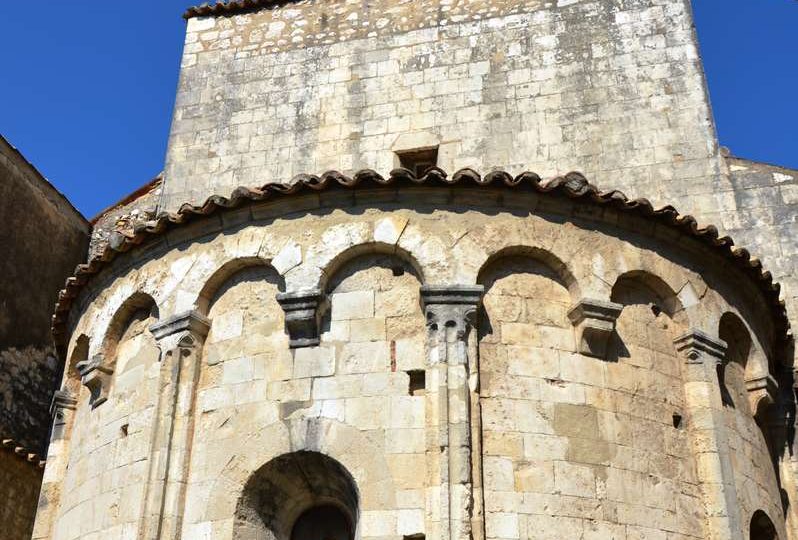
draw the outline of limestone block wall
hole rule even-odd
[[[782,512],[780,487],[791,502],[795,496],[783,479],[789,463],[769,455],[769,445],[778,450],[778,434],[761,422],[776,397],[782,351],[766,304],[750,280],[693,238],[635,216],[566,197],[490,188],[407,187],[316,194],[256,203],[194,220],[119,256],[88,284],[72,312],[69,351],[84,381],[75,409],[53,442],[46,472],[45,493],[57,494],[39,515],[34,538],[146,537],[158,529],[182,538],[290,538],[293,525],[311,508],[327,505],[358,538],[563,538],[746,538],[754,515],[766,515],[781,538],[794,538]]]
[[[511,171],[534,170],[546,176],[579,169],[606,189],[623,189],[659,202],[677,202],[699,216],[718,207],[712,193],[729,180],[719,175],[721,169],[687,0],[556,1],[470,0],[452,3],[438,0],[356,2],[340,0],[305,0],[221,15],[189,17],[178,93],[167,158],[162,209],[172,211],[185,202],[199,203],[212,194],[228,195],[236,187],[288,181],[295,175],[371,168],[386,172],[398,164],[395,151],[439,146],[438,164],[448,171],[467,166],[482,170],[500,166]],[[701,194],[701,205],[693,205],[693,196]]]
[[[126,538],[136,531],[143,512],[149,469],[154,461],[151,457],[154,435],[153,423],[158,401],[159,351],[148,328],[157,315],[154,305],[145,302],[140,305],[135,301],[124,304],[112,322],[104,346],[107,350],[108,364],[115,371],[113,393],[107,396],[107,401],[80,385],[79,363],[88,361],[87,349],[81,346],[73,348],[63,386],[72,390],[79,406],[73,412],[69,411],[71,432],[54,434],[52,461],[67,465],[55,492],[51,493],[47,485],[51,479],[46,473],[40,513],[60,511],[52,516],[57,532],[53,538],[84,538],[101,532],[112,537]],[[75,337],[79,343],[92,333]],[[68,447],[59,443],[68,436]],[[41,534],[38,527],[34,535]]]
[[[724,198],[734,198],[735,204],[726,206],[718,220],[729,233],[742,244],[756,250],[784,286],[784,296],[794,326],[798,325],[798,301],[798,283],[796,279],[798,264],[798,180],[798,171],[730,156],[725,159],[728,168],[732,191],[724,194]]]
[[[201,202],[210,194],[228,195],[236,187],[288,181],[297,174],[317,174],[330,169],[350,171],[365,167],[386,171],[399,164],[396,151],[438,146],[438,164],[449,171],[466,165],[482,170],[499,165],[514,172],[531,168],[546,176],[571,170],[583,171],[604,189],[619,189],[634,197],[646,197],[658,205],[673,204],[705,223],[713,223],[764,258],[782,284],[791,313],[795,311],[795,171],[720,156],[688,0],[554,1],[471,0],[455,3],[426,0],[419,2],[377,1],[364,8],[361,3],[338,0],[307,0],[251,10],[195,10],[188,21],[180,84],[170,139],[161,209],[174,210],[185,202]]]

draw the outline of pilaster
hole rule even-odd
[[[428,439],[434,443],[430,449],[432,455],[439,455],[439,494],[440,508],[438,537],[453,540],[467,540],[472,537],[472,522],[475,505],[481,509],[481,501],[474,503],[473,480],[475,473],[472,452],[471,411],[473,406],[469,382],[469,336],[476,323],[476,316],[484,291],[484,286],[449,286],[424,286],[421,290],[421,297],[427,321],[429,335],[428,370],[430,382],[428,386],[434,400],[432,409],[436,412],[436,433]]]
[[[742,523],[739,517],[736,489],[725,424],[723,406],[717,368],[725,361],[726,343],[699,330],[694,329],[674,340],[675,348],[684,355],[683,376],[690,438],[697,465],[697,472],[705,510],[705,537],[714,540],[742,540]]]
[[[176,539],[180,537],[185,501],[185,492],[194,426],[194,410],[196,398],[196,389],[199,377],[202,346],[210,328],[210,320],[195,311],[188,311],[151,325],[150,331],[157,341],[161,352],[161,368],[159,376],[159,393],[155,419],[153,441],[149,459],[149,472],[144,511],[139,538],[145,540]]]

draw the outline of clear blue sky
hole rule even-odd
[[[20,1],[4,0],[0,14],[0,51],[0,132],[24,153],[88,218],[147,181],[161,171],[172,111],[185,25],[180,15],[192,0],[52,0]],[[693,0],[696,22],[721,143],[738,156],[798,168],[798,0]]]

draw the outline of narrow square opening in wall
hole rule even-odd
[[[408,391],[410,396],[420,396],[425,394],[425,370],[412,370],[407,372],[409,376],[409,387]]]
[[[428,148],[418,149],[396,152],[400,162],[400,166],[413,172],[416,177],[421,177],[432,167],[437,166],[438,160],[438,146]]]

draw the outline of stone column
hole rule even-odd
[[[689,430],[705,511],[705,537],[714,540],[743,540],[742,525],[740,520],[734,475],[729,451],[718,372],[718,368],[725,360],[726,346],[724,342],[701,331],[694,329],[674,340],[677,350],[683,353],[686,359],[682,369]]]
[[[50,411],[53,422],[45,469],[39,499],[37,513],[32,536],[34,540],[50,538],[52,533],[52,528],[60,506],[60,487],[65,477],[69,458],[69,438],[74,419],[74,412],[77,406],[77,397],[64,388],[55,392],[51,404]]]
[[[158,401],[156,405],[146,496],[139,536],[142,540],[180,539],[185,500],[185,494],[192,438],[194,430],[194,415],[197,382],[199,378],[202,346],[210,327],[210,321],[197,312],[189,311],[151,325],[150,331],[157,341],[161,352],[161,366],[158,384]]]
[[[476,315],[484,290],[483,286],[447,286],[439,287],[423,286],[421,292],[429,334],[429,346],[427,368],[429,376],[427,386],[433,400],[433,419],[427,425],[434,425],[436,431],[428,442],[430,453],[439,455],[439,531],[435,537],[453,540],[468,540],[472,533],[472,517],[474,509],[471,418],[471,392],[469,386],[469,335],[476,321]]]

